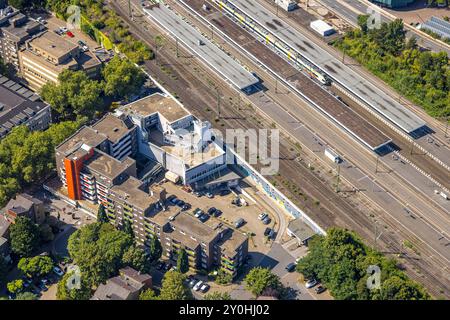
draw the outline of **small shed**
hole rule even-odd
[[[310,23],[311,30],[312,29],[318,33],[322,36],[328,36],[334,33],[335,33],[335,29],[331,26],[322,20],[315,20]]]
[[[306,242],[316,233],[301,219],[296,219],[289,222],[287,230],[287,233],[289,236],[297,238],[298,242],[303,245],[308,243]]]

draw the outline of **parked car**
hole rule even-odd
[[[171,204],[175,205],[176,203],[177,198],[176,197],[175,195],[169,195],[171,196],[167,197],[167,202],[168,200]]]
[[[190,288],[193,288],[198,281],[197,279],[193,278],[194,279],[190,280],[189,285]]]
[[[271,228],[266,228],[264,232],[264,236],[266,236],[270,239],[273,239],[275,235],[275,231]]]
[[[192,206],[188,203],[186,203],[180,208],[184,211],[189,210],[191,207]]]
[[[267,217],[268,217],[268,214],[264,212],[263,211],[260,215],[259,213],[258,219],[262,221]]]
[[[38,288],[42,291],[48,291],[48,290],[47,286],[41,283],[38,285]]]
[[[176,204],[178,207],[182,208],[186,203],[182,200],[178,200]]]
[[[194,215],[196,218],[200,218],[201,215],[203,215],[203,211],[199,208],[196,208],[194,211]]]
[[[195,193],[194,191],[194,195],[197,197],[199,197],[203,196],[203,192],[197,191]]]
[[[222,215],[222,211],[218,209],[214,212],[214,216],[217,217],[218,217]]]
[[[193,289],[194,291],[198,291],[201,287],[203,285],[203,281],[199,280],[201,281],[199,281],[194,285]]]
[[[262,220],[262,221],[264,225],[268,225],[271,221],[270,217],[266,217],[266,218]]]
[[[220,192],[220,196],[225,196],[231,193],[231,191],[227,189],[228,190],[223,190]]]
[[[211,198],[210,199],[214,198],[214,194],[210,192],[206,193],[207,198]]]
[[[204,223],[205,222],[210,218],[209,215],[206,214],[202,214],[199,218],[200,221]]]
[[[56,275],[60,276],[60,277],[64,275],[64,273],[59,267],[55,266],[53,269],[53,271]]]
[[[270,232],[272,229],[270,228],[266,228],[264,232],[264,236],[268,236]]]
[[[289,272],[293,272],[295,270],[296,266],[296,264],[294,263],[290,263],[284,268]]]
[[[168,263],[164,265],[164,271],[166,271],[166,272],[170,270],[172,268],[172,264],[170,263]]]
[[[321,285],[319,285],[316,289],[315,287],[315,292],[318,294],[320,294],[324,292],[325,290],[326,292],[326,288]]]
[[[210,215],[214,215],[214,213],[218,210],[214,207],[212,207],[208,209],[207,213]]]
[[[203,284],[200,289],[200,291],[204,293],[208,291],[210,287],[208,284]]]
[[[235,227],[238,228],[239,228],[243,225],[245,224],[245,220],[243,218],[239,218],[235,223]]]
[[[308,280],[305,285],[308,289],[313,287],[317,285],[318,283],[316,279],[310,279],[312,280]]]
[[[67,31],[66,34],[68,36],[71,38],[74,38],[75,36],[71,31]]]

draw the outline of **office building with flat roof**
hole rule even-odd
[[[38,90],[48,82],[58,83],[58,76],[64,70],[83,70],[91,77],[95,77],[99,74],[101,67],[101,63],[96,56],[88,52],[82,52],[79,46],[52,31],[46,31],[25,42],[24,48],[19,51],[19,60],[20,72],[31,88]]]
[[[31,130],[44,130],[48,128],[51,122],[51,109],[49,105],[41,101],[40,97],[27,88],[5,77],[0,75],[0,139],[9,134],[14,127],[21,125],[25,125]]]

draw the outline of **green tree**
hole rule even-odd
[[[100,204],[98,208],[97,217],[97,221],[100,223],[108,223],[109,221],[109,219],[107,215],[104,207],[103,204]]]
[[[8,291],[13,294],[16,294],[22,291],[24,287],[24,284],[22,279],[17,279],[19,280],[14,280],[8,283],[7,286]]]
[[[314,236],[309,242],[309,253],[298,262],[297,270],[307,278],[317,278],[329,289],[331,294],[337,299],[354,300],[407,299],[408,295],[410,299],[429,299],[428,294],[419,286],[408,279],[405,274],[398,269],[396,262],[392,259],[387,259],[378,252],[365,246],[357,235],[347,230],[336,228],[332,228],[327,231],[327,236]],[[367,270],[370,265],[380,266],[382,290],[368,290],[366,285],[368,276]]]
[[[145,82],[145,75],[140,68],[136,67],[130,60],[121,58],[116,55],[104,68],[102,72],[105,83],[104,90],[106,95],[116,98],[129,97],[138,94]]]
[[[53,260],[48,256],[36,256],[31,258],[20,258],[18,265],[18,269],[26,275],[28,275],[34,278],[43,276],[49,274],[52,270],[54,266]]]
[[[54,240],[54,235],[52,229],[49,224],[42,224],[39,226],[40,236],[41,240],[46,243]]]
[[[125,266],[130,266],[136,270],[140,271],[141,272],[146,273],[150,271],[150,263],[148,255],[143,249],[134,245],[129,248],[128,249],[124,254],[122,258],[122,264]]]
[[[3,285],[7,275],[8,271],[8,265],[6,260],[3,255],[0,254],[0,286],[2,286]]]
[[[10,230],[10,234],[11,248],[14,253],[21,257],[28,257],[39,247],[40,243],[40,234],[38,226],[34,223],[27,217],[20,216],[15,219],[15,223],[11,225]]]
[[[133,228],[132,224],[129,220],[125,219],[123,220],[122,231],[129,235],[134,239],[134,237],[135,237]]]
[[[159,299],[154,291],[155,290],[149,289],[145,289],[147,290],[142,291],[139,296],[139,300],[157,300]]]
[[[255,296],[259,296],[266,290],[272,290],[279,291],[282,287],[279,277],[271,272],[270,269],[261,267],[255,267],[247,274],[244,280],[245,281],[246,289],[253,293]]]
[[[162,300],[188,300],[192,298],[190,291],[184,284],[185,279],[186,279],[184,275],[179,272],[171,270],[166,273],[162,281],[162,286],[159,298]]]
[[[229,273],[222,269],[220,269],[217,274],[215,281],[217,284],[224,285],[231,284],[233,279],[233,278],[232,274]]]
[[[114,274],[116,274],[122,265],[122,260],[124,253],[132,246],[133,241],[129,235],[119,230],[117,230],[110,224],[94,223],[82,227],[71,235],[68,242],[68,251],[74,262],[80,269],[83,275],[92,287],[104,282]]]
[[[227,292],[218,292],[216,291],[205,295],[203,298],[205,300],[232,300],[230,294]]]
[[[366,34],[368,30],[368,26],[367,24],[369,17],[369,15],[359,15],[357,19],[357,21],[358,25],[363,33],[364,34]]]
[[[59,84],[49,82],[41,88],[41,97],[52,106],[53,109],[60,119],[71,120],[85,116],[92,118],[96,111],[104,111],[104,105],[102,95],[102,84],[97,81],[89,79],[85,72],[79,71],[65,70],[59,74],[58,78]]]
[[[92,291],[90,285],[83,276],[82,273],[79,279],[74,278],[75,273],[73,271],[65,274],[58,283],[56,296],[58,300],[89,300],[92,295]]]
[[[27,292],[18,293],[16,296],[15,300],[38,300],[38,298],[36,294],[27,291]]]
[[[189,270],[189,265],[188,256],[185,249],[183,248],[182,248],[178,251],[177,264],[177,270],[183,274],[188,272]]]
[[[156,261],[160,259],[162,254],[162,247],[160,242],[156,236],[155,235],[151,237],[149,244],[149,248],[150,254],[152,261]]]

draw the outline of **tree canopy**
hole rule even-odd
[[[150,289],[146,289],[141,292],[139,296],[139,300],[157,300],[159,299],[154,290]]]
[[[309,254],[301,259],[297,265],[297,271],[301,273],[307,278],[315,278],[320,280],[330,291],[335,298],[340,300],[369,299],[375,300],[382,299],[428,299],[429,296],[424,289],[412,281],[398,268],[394,260],[385,258],[379,253],[364,245],[359,237],[349,231],[332,227],[327,233],[327,237],[315,236],[309,241]],[[367,271],[368,266],[377,265],[381,271],[381,289],[367,289],[367,282],[369,275]]]
[[[39,180],[55,168],[54,150],[57,145],[70,135],[73,134],[80,124],[77,122],[62,122],[58,124],[53,124],[45,131],[31,131],[24,125],[16,127],[4,138],[0,142],[0,207],[5,206],[8,200],[12,197],[24,187]]]
[[[275,291],[279,291],[282,287],[279,277],[271,272],[269,268],[257,267],[251,269],[244,279],[245,283],[246,289],[253,293],[256,297],[262,294],[267,290]]]
[[[14,253],[21,257],[28,257],[39,247],[40,243],[40,234],[38,226],[27,217],[20,216],[15,219],[15,223],[10,226],[10,236],[11,248]]]
[[[125,252],[132,246],[133,242],[132,238],[127,234],[119,230],[110,224],[93,223],[82,227],[71,235],[68,242],[68,250],[70,255],[73,259],[75,264],[80,268],[82,274],[86,277],[86,281],[93,286],[104,282],[113,275],[117,273],[122,264],[122,260]]]
[[[103,88],[101,83],[88,77],[84,71],[63,70],[58,76],[59,83],[48,82],[41,89],[41,95],[44,100],[49,103],[60,119],[67,120],[71,120],[80,119],[84,117],[91,118],[98,111],[104,111],[104,103],[102,99]]]
[[[149,246],[150,256],[152,261],[155,261],[160,259],[162,254],[162,247],[160,242],[156,236],[153,236],[149,241]]]
[[[187,300],[192,299],[191,293],[189,289],[184,285],[185,276],[179,272],[171,270],[166,273],[162,281],[162,286],[160,294],[159,299],[164,300]]]
[[[203,298],[205,300],[232,300],[230,294],[227,292],[220,292],[216,291],[211,293],[206,294]]]
[[[105,211],[104,205],[102,204],[100,204],[98,208],[97,217],[97,221],[100,223],[108,223],[109,221],[109,219]]]
[[[65,274],[58,283],[56,296],[58,300],[89,300],[92,295],[92,291],[90,285],[82,274],[81,275],[80,279],[74,279],[74,270]],[[71,283],[74,286],[70,286]]]
[[[143,273],[148,273],[150,270],[150,262],[148,254],[141,248],[135,245],[130,247],[125,252],[122,258],[122,266],[129,266]]]
[[[104,88],[105,94],[115,98],[126,97],[130,97],[138,93],[145,82],[145,74],[128,59],[122,59],[116,55],[103,69],[102,74],[105,81],[105,85]]]
[[[37,256],[30,258],[20,258],[18,265],[18,269],[26,275],[32,276],[32,278],[45,276],[51,272],[54,266],[53,260],[48,256]]]
[[[360,63],[391,86],[402,95],[424,108],[427,113],[434,117],[445,118],[450,116],[450,66],[446,52],[435,53],[417,48],[417,42],[414,38],[406,40],[402,21],[398,19],[390,23],[382,23],[380,28],[367,28],[368,16],[359,16],[358,21],[360,28],[348,32],[343,38],[336,41],[335,46],[354,58]]]
[[[183,248],[181,248],[178,253],[177,262],[177,270],[183,274],[188,272],[189,270],[189,263],[187,254],[185,249]]]

